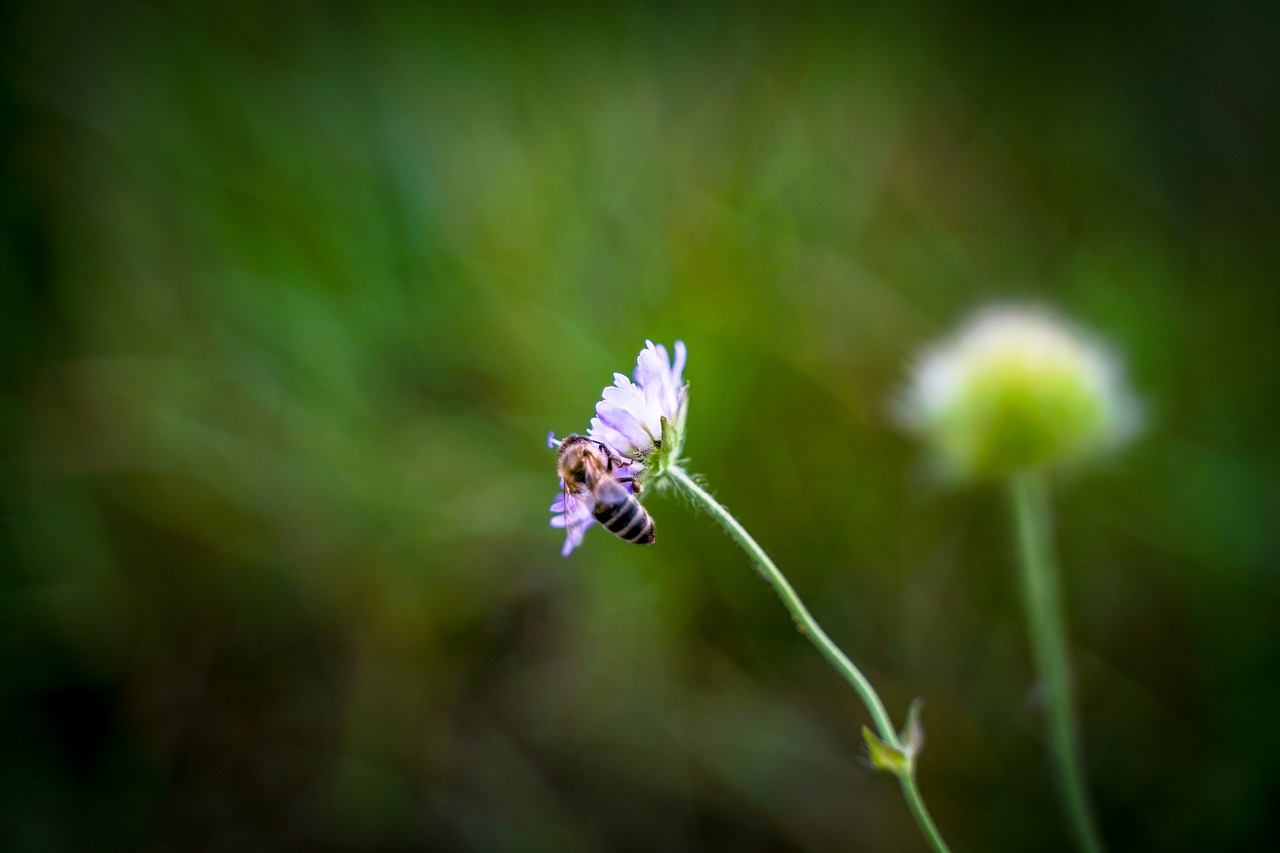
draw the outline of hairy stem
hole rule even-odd
[[[1045,690],[1047,732],[1064,807],[1079,848],[1090,853],[1098,853],[1102,848],[1086,789],[1071,684],[1071,674],[1059,577],[1052,542],[1052,519],[1048,488],[1044,473],[1024,470],[1014,475],[1010,484],[1010,493],[1018,540],[1022,588],[1036,668]]]
[[[679,466],[672,466],[666,470],[679,490],[698,507],[710,513],[753,561],[762,575],[773,588],[792,617],[798,631],[806,637],[854,689],[871,715],[881,739],[896,749],[903,750],[903,745],[877,692],[862,672],[829,637],[813,617],[785,576],[763,549],[730,513]],[[948,850],[921,797],[914,776],[914,762],[910,762],[911,770],[897,774],[904,797],[922,833],[935,851],[942,853]]]

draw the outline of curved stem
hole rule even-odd
[[[1023,595],[1036,667],[1045,687],[1047,732],[1065,808],[1079,848],[1090,853],[1098,853],[1102,848],[1086,790],[1071,683],[1071,674],[1058,570],[1053,552],[1051,508],[1047,483],[1043,474],[1035,471],[1023,471],[1014,475],[1010,484],[1011,501],[1017,529]]]
[[[771,584],[790,613],[799,630],[817,647],[820,652],[845,678],[859,695],[872,717],[882,739],[893,745],[898,745],[897,735],[882,701],[866,677],[859,669],[828,636],[812,616],[789,582],[763,549],[728,511],[704,490],[681,468],[673,467],[668,471],[685,493],[702,508],[710,512],[724,527],[729,534],[748,554],[757,565],[765,579]]]
[[[946,852],[948,848],[930,814],[919,791],[913,769],[911,772],[897,775],[905,799],[920,830],[935,851]]]
[[[711,513],[753,561],[763,576],[775,590],[800,631],[837,670],[854,689],[871,715],[882,740],[900,751],[903,747],[882,701],[869,681],[861,671],[828,636],[810,613],[787,579],[764,550],[729,512],[679,466],[670,466],[666,472],[682,492],[697,506]],[[925,807],[916,785],[912,769],[898,774],[905,799],[922,833],[936,852],[945,853],[948,849]]]

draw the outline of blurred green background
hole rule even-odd
[[[1280,844],[1280,450],[1276,443],[1280,382],[1279,8],[1273,3],[1039,7],[934,3],[887,12],[754,3],[726,13],[568,5],[528,12],[485,5],[51,3],[6,8],[2,30],[4,161],[0,431],[0,846],[6,849],[923,850],[894,782],[866,768],[858,699],[794,630],[777,600],[713,523],[663,495],[649,500],[661,536],[653,549],[632,548],[597,531],[567,560],[546,512],[556,487],[545,432],[582,430],[613,370],[629,371],[645,338],[689,344],[691,463],[774,556],[837,642],[862,664],[899,721],[913,696],[926,698],[921,787],[956,850],[1066,849],[1038,715],[1003,495],[995,488],[941,488],[890,416],[915,351],[981,305],[1005,298],[1052,303],[1116,346],[1146,407],[1146,432],[1115,459],[1057,480],[1058,521],[1089,776],[1104,833],[1115,850],[1271,849]]]

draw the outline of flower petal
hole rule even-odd
[[[646,389],[652,389],[660,387],[664,381],[669,371],[669,362],[665,349],[655,346],[652,341],[646,341],[646,347],[638,356],[635,376],[637,384]]]
[[[633,451],[634,447],[626,436],[605,424],[596,416],[591,420],[591,424],[587,432],[588,437],[605,445],[612,451],[620,456],[626,456]]]
[[[562,554],[566,556],[581,542],[586,530],[595,523],[592,513],[593,502],[589,493],[573,492],[562,493],[563,513],[552,517],[550,524],[554,527],[566,529],[566,539]]]
[[[597,404],[596,410],[602,424],[611,428],[627,438],[635,448],[640,449],[653,446],[653,437],[648,427],[639,420],[634,411],[606,400]],[[631,452],[622,455],[632,456]]]
[[[562,556],[567,557],[581,542],[585,534],[585,529],[591,525],[587,525],[579,527],[570,527],[566,529],[566,537],[565,542],[562,548]]]

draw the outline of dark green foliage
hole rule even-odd
[[[893,780],[864,766],[863,710],[713,523],[664,494],[647,499],[660,535],[654,548],[636,549],[595,531],[568,561],[546,519],[555,484],[545,433],[584,430],[599,392],[648,339],[689,343],[692,396],[685,455],[785,571],[821,623],[879,687],[896,721],[916,695],[928,700],[920,782],[937,822],[956,849],[1060,849],[1066,838],[1048,774],[1001,495],[939,488],[890,415],[912,353],[984,302],[1009,297],[1047,300],[1116,346],[1147,409],[1149,429],[1115,461],[1058,480],[1058,529],[1088,767],[1103,832],[1117,850],[1269,849],[1278,846],[1280,667],[1280,444],[1275,440],[1280,362],[1277,10],[1264,4],[1159,7],[1147,15],[1079,4],[1068,14],[1014,4],[857,14],[763,3],[728,15],[586,6],[534,13],[433,4],[99,4],[58,0],[9,8],[2,25],[4,169],[0,360],[0,847],[14,849],[922,850]]]

